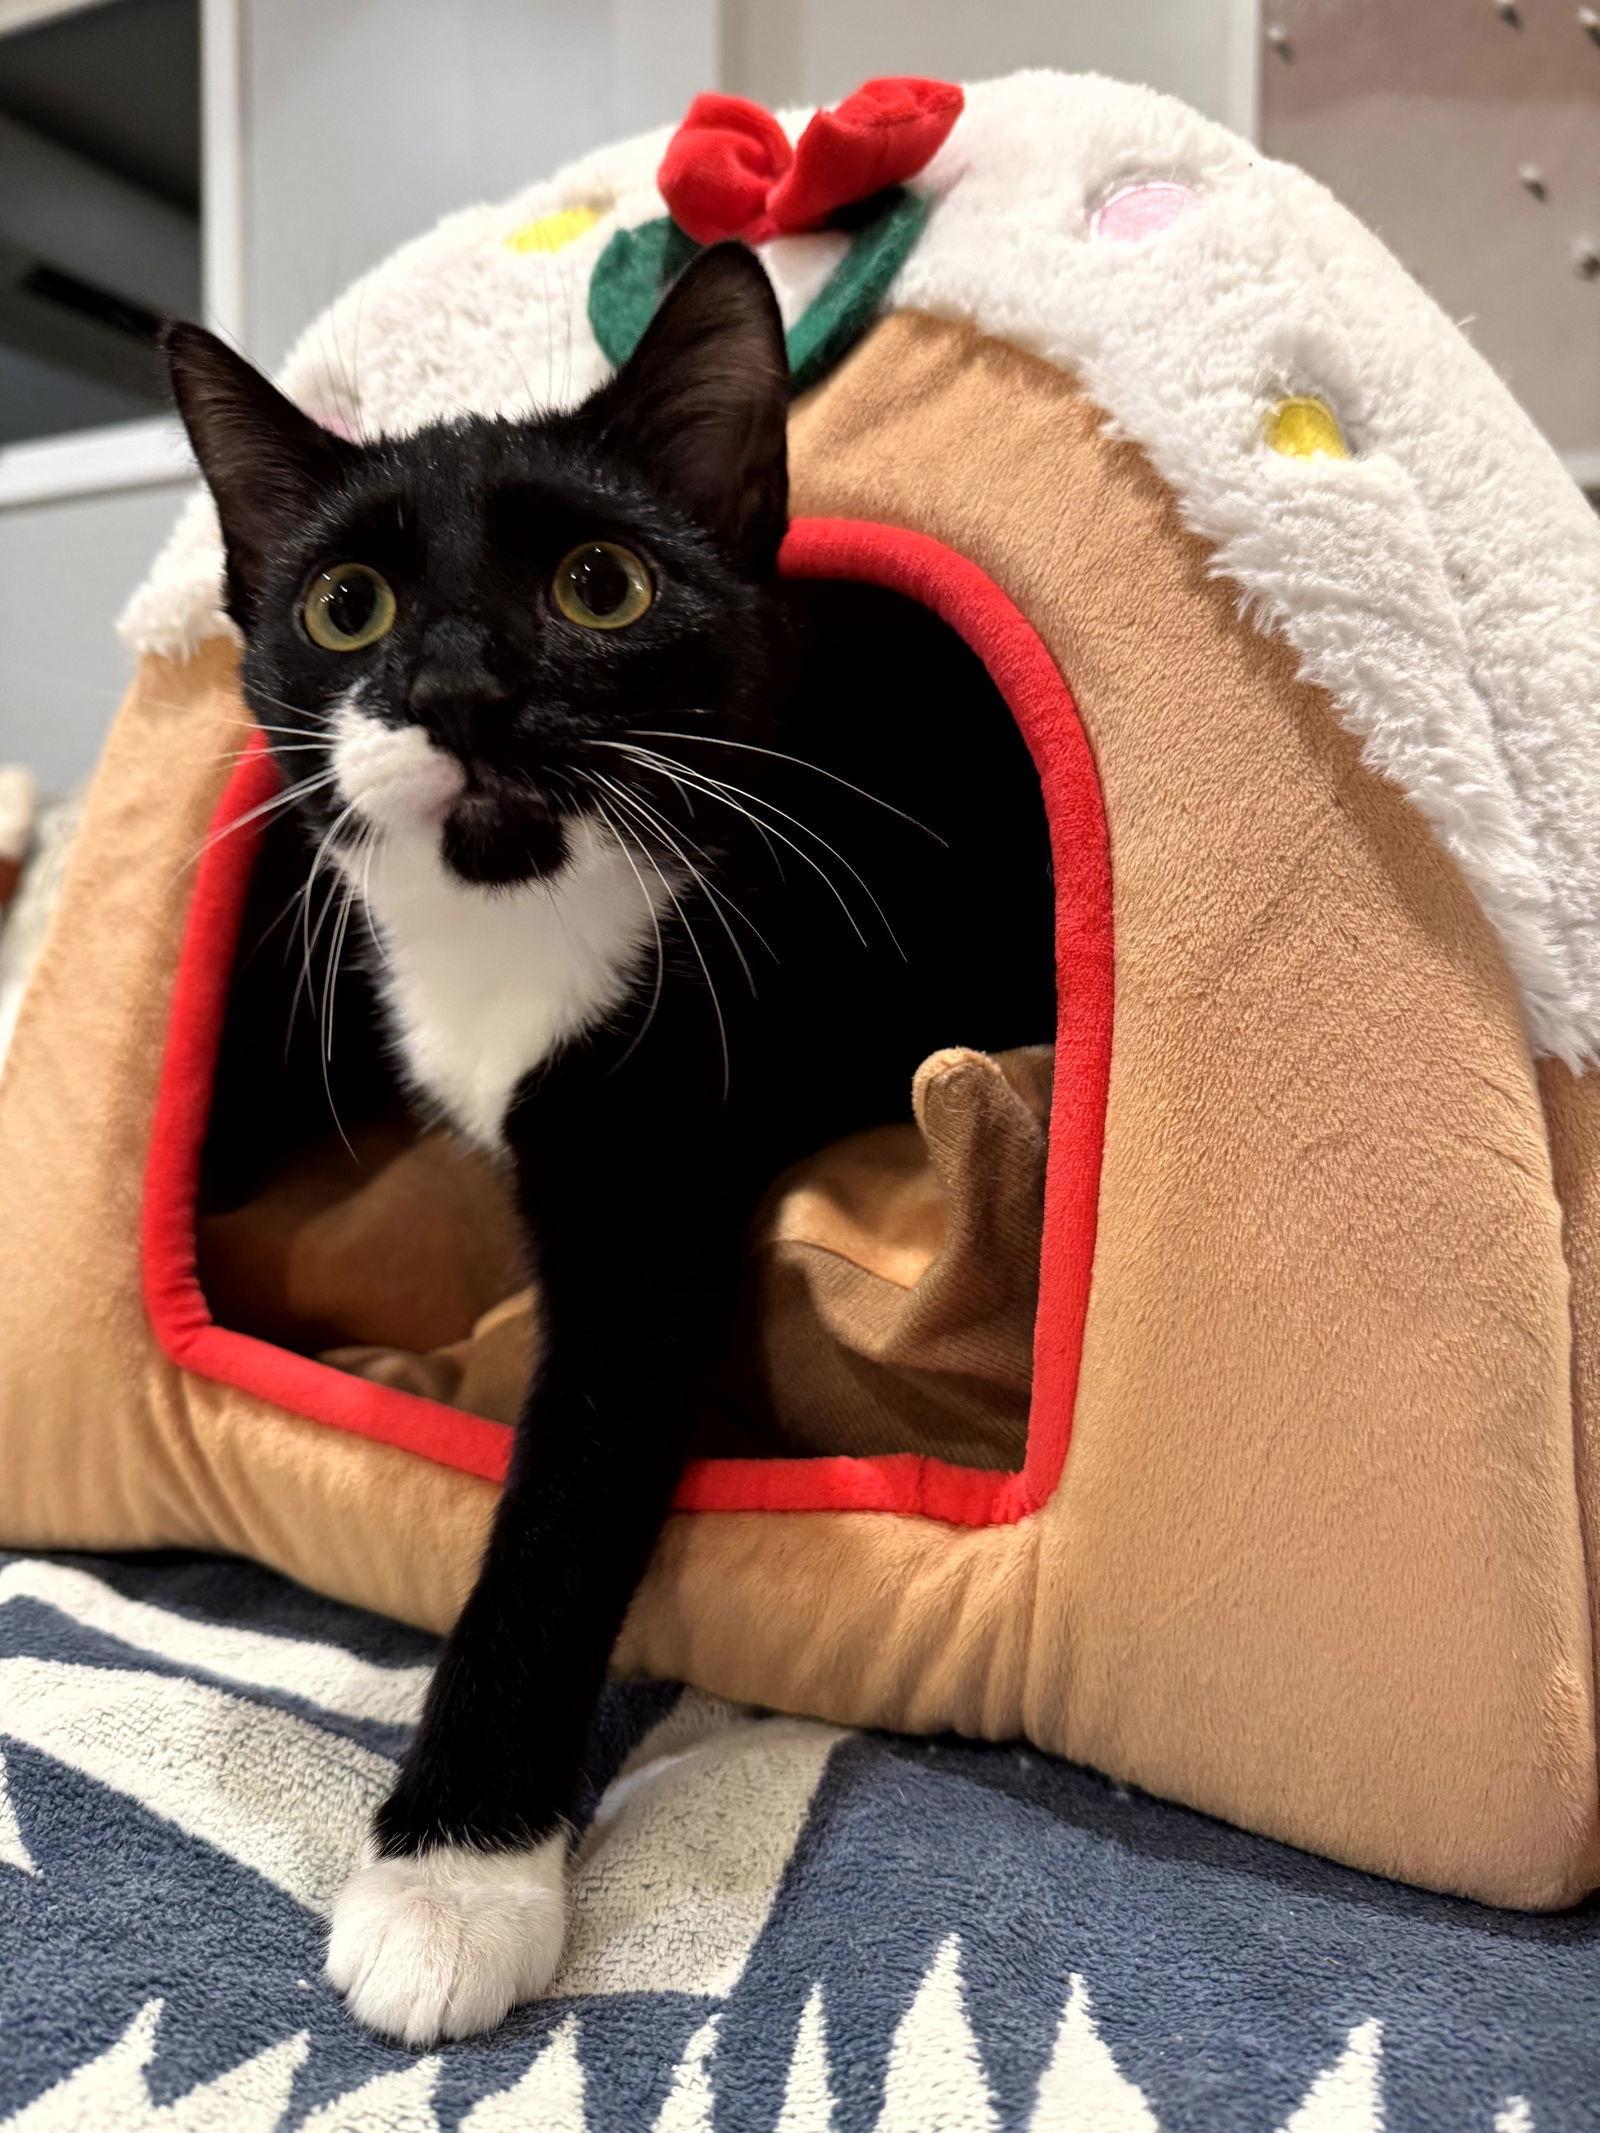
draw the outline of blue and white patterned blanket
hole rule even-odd
[[[1600,1908],[1546,1920],[1492,1912],[1367,1879],[1132,1794],[1032,1752],[850,1733],[642,1685],[611,1690],[597,1731],[569,1954],[554,1996],[483,2039],[418,2056],[356,2030],[319,1976],[324,1910],[416,1712],[432,1647],[425,1638],[314,1597],[252,1567],[186,1557],[0,1559],[0,2133],[963,2133],[1583,2133],[1600,2126]]]

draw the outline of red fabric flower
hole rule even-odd
[[[947,137],[964,107],[960,86],[915,78],[882,78],[866,83],[832,111],[816,112],[793,149],[775,118],[751,100],[717,93],[700,94],[669,145],[658,174],[658,186],[675,223],[701,245],[737,236],[754,245],[781,234],[820,228],[841,206],[862,200],[921,171]]]

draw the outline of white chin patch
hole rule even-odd
[[[437,831],[465,785],[465,772],[457,760],[436,746],[421,725],[394,727],[361,713],[348,699],[335,713],[331,721],[332,763],[341,795],[370,827],[387,832]]]
[[[558,1967],[565,1933],[565,1837],[556,1834],[530,1850],[491,1853],[445,1844],[415,1857],[381,1859],[358,1872],[344,1885],[333,1907],[325,1974],[363,2025],[417,2048],[490,2030],[515,2006],[542,1994]]]

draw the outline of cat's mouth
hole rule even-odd
[[[362,826],[385,837],[434,842],[446,868],[463,881],[495,889],[548,878],[560,872],[572,856],[573,798],[557,775],[541,781],[524,770],[512,773],[489,764],[465,762],[417,725],[390,726],[346,705],[332,722],[332,759],[341,801],[353,809]]]
[[[550,799],[523,785],[508,793],[474,782],[467,785],[444,818],[440,832],[440,852],[446,866],[461,879],[484,887],[509,887],[559,874],[571,855],[567,815]]]

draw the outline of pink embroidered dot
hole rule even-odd
[[[1126,241],[1140,241],[1168,227],[1196,203],[1198,196],[1193,188],[1171,180],[1128,185],[1108,196],[1094,212],[1090,227],[1094,237]]]

